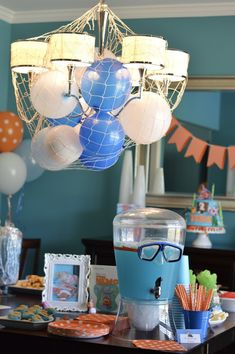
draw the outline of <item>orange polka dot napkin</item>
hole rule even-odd
[[[168,351],[172,351],[177,352],[175,351],[181,352],[185,352],[187,351],[185,347],[184,347],[180,344],[174,341],[168,340],[133,340],[132,342],[136,347],[144,349],[161,350]]]

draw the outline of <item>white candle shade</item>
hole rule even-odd
[[[139,165],[137,169],[137,172],[134,183],[133,200],[133,205],[134,203],[137,207],[144,208],[145,206],[145,190],[146,186],[145,181],[145,174],[144,167],[143,165]]]
[[[49,42],[49,60],[58,64],[62,64],[80,66],[87,66],[91,64],[94,60],[95,56],[95,37],[82,33],[56,33],[51,35]]]
[[[161,195],[165,193],[165,189],[164,174],[164,169],[161,167],[155,169],[153,178],[153,182],[149,192],[155,194],[159,194]]]
[[[47,70],[46,66],[46,61],[45,56],[47,51],[48,43],[42,41],[25,40],[21,41],[16,41],[11,44],[11,67],[12,71],[20,73],[39,72]]]
[[[128,137],[138,144],[150,144],[159,140],[164,136],[170,125],[172,117],[170,108],[168,104],[164,98],[157,94],[152,92],[143,92],[141,98],[137,98],[129,102],[123,110],[119,113],[119,118],[124,130]]]
[[[164,68],[165,64],[165,51],[167,46],[167,42],[162,37],[144,36],[139,36],[128,36],[123,38],[122,49],[122,56],[121,60],[123,63],[141,68],[152,69],[160,69]]]
[[[163,80],[167,78],[171,81],[176,81],[174,82],[183,81],[186,77],[187,79],[188,74],[189,54],[180,50],[168,49],[165,54],[165,68],[162,70],[157,71],[153,71],[149,70],[147,73],[150,79],[155,80],[159,80],[159,81]]]
[[[130,204],[133,191],[133,164],[132,151],[127,149],[124,153],[120,182],[119,197],[119,203],[124,204]]]
[[[74,97],[69,97],[65,95],[68,93],[69,88],[68,77],[65,73],[58,71],[48,71],[40,75],[36,82],[33,83],[30,92],[30,96],[32,104],[36,111],[43,116],[50,118],[60,118],[66,116],[74,110],[77,104],[77,99]],[[72,82],[71,89],[71,93],[77,97],[79,96],[77,86],[75,82]]]

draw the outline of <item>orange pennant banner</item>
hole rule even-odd
[[[182,150],[192,137],[192,135],[190,132],[180,125],[179,125],[168,141],[168,144],[172,144],[175,143],[177,148],[178,152],[182,151]]]
[[[208,144],[204,141],[195,137],[193,137],[184,156],[187,157],[188,157],[192,156],[197,163],[200,163],[205,153],[208,146]]]
[[[228,157],[229,167],[230,169],[234,169],[235,167],[235,146],[230,146],[226,149],[228,149]]]
[[[173,129],[174,131],[175,127],[179,125],[179,123],[177,119],[173,116],[172,117],[170,126],[167,131],[166,134],[167,136]]]
[[[221,169],[225,168],[224,167],[225,160],[226,156],[226,147],[215,145],[210,145],[209,152],[208,160],[207,163],[207,167],[209,167],[215,164]]]

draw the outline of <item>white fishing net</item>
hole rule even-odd
[[[104,12],[108,18],[103,50],[96,49],[94,62],[89,66],[66,61],[51,60],[52,50],[55,54],[57,49],[51,40],[50,50],[45,50],[42,66],[43,70],[30,70],[22,71],[12,70],[12,79],[19,117],[26,123],[32,138],[32,154],[38,164],[42,167],[50,170],[71,169],[80,169],[103,170],[115,164],[124,150],[138,143],[126,134],[124,127],[121,123],[120,116],[126,115],[125,110],[129,103],[135,106],[134,102],[136,98],[141,99],[143,93],[151,92],[156,94],[153,100],[159,101],[159,96],[165,106],[166,101],[169,107],[168,116],[179,103],[186,87],[187,77],[176,82],[167,75],[162,74],[152,79],[147,70],[141,70],[126,67],[120,61],[123,37],[136,35],[132,30],[125,25],[112,11],[106,4]],[[104,7],[99,3],[74,21],[53,31],[37,37],[27,39],[25,43],[48,43],[54,34],[88,34],[84,41],[92,41],[91,35],[97,34],[101,35],[97,26],[97,16]],[[154,120],[157,114],[146,111],[146,116],[139,119],[140,123],[137,129],[142,130],[144,122],[150,115],[152,120],[148,125],[150,132],[155,126]],[[134,107],[132,112],[126,117],[138,115],[138,107]],[[165,127],[166,130],[170,123],[168,118]],[[148,136],[145,140],[150,142]],[[131,121],[129,125],[135,123]]]

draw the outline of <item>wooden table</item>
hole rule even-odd
[[[47,333],[47,330],[33,331],[18,329],[5,328],[0,326],[0,342],[2,347],[7,348],[11,352],[17,347],[19,351],[25,354],[32,354],[35,350],[43,352],[48,351],[54,354],[65,354],[68,352],[83,354],[124,354],[153,353],[153,351],[147,350],[144,351],[133,346],[130,342],[119,340],[111,336],[103,337],[98,339],[86,340],[73,339],[51,335]],[[224,354],[230,354],[235,353],[235,312],[228,317],[224,324],[219,327],[214,328],[213,333],[211,332],[203,343],[195,345],[187,345],[187,353],[204,354],[211,354],[215,353]],[[37,295],[19,294],[8,297],[0,297],[0,304],[15,307],[20,304],[37,304],[41,302],[41,297]],[[0,310],[0,315],[6,314],[8,310]],[[167,353],[158,350],[157,353]]]

